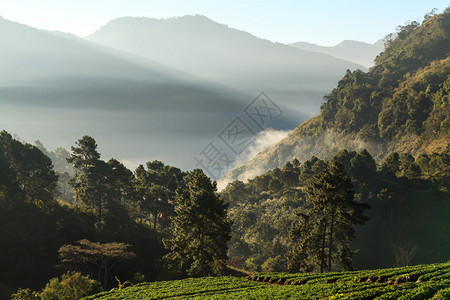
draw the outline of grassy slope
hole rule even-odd
[[[450,263],[445,264],[422,265],[410,267],[365,271],[361,271],[319,274],[315,273],[306,273],[288,274],[284,273],[256,274],[248,278],[227,276],[223,277],[190,278],[181,280],[148,283],[144,283],[120,290],[114,290],[95,295],[84,299],[168,299],[172,298],[195,299],[432,299],[450,299]]]

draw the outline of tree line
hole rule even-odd
[[[312,158],[301,163],[295,159],[278,168],[244,182],[237,180],[229,184],[221,193],[225,200],[230,203],[229,215],[233,223],[229,251],[230,263],[237,267],[251,271],[286,271],[293,270],[314,271],[359,268],[372,268],[387,267],[398,264],[395,256],[398,248],[404,245],[417,248],[414,259],[407,259],[417,263],[429,263],[448,260],[443,244],[448,241],[445,212],[449,210],[450,146],[440,153],[422,154],[415,157],[408,153],[392,152],[378,164],[366,149],[359,152],[343,150],[328,159]],[[430,251],[436,255],[429,256]],[[412,215],[416,216],[413,223]],[[337,186],[341,192],[336,192]]]
[[[73,167],[73,174],[68,182],[73,189],[74,199],[72,204],[62,201],[57,190],[58,175],[53,169],[52,161],[37,147],[17,140],[4,130],[0,135],[0,251],[0,266],[3,271],[0,276],[0,286],[1,298],[6,298],[19,287],[27,287],[39,291],[52,276],[54,285],[62,284],[55,278],[68,270],[81,272],[100,282],[104,289],[116,285],[115,277],[133,280],[137,274],[146,280],[168,279],[183,276],[215,275],[223,272],[226,259],[226,245],[230,232],[230,223],[227,218],[227,206],[216,192],[216,186],[199,168],[188,173],[158,161],[149,162],[132,172],[116,159],[102,160],[95,140],[89,136],[84,136],[75,143],[67,160]],[[60,280],[85,282],[82,276],[67,274]]]
[[[92,292],[128,282],[226,274],[228,265],[251,271],[310,271],[325,272],[354,268],[353,262],[357,251],[361,225],[375,223],[392,225],[398,209],[395,199],[411,187],[418,186],[448,193],[449,151],[416,157],[406,154],[391,153],[379,166],[367,151],[356,152],[342,151],[329,160],[314,157],[302,163],[295,159],[284,166],[252,179],[247,183],[236,181],[229,184],[226,189],[218,194],[216,184],[199,169],[186,172],[158,161],[148,162],[131,171],[116,159],[102,160],[94,138],[87,135],[76,141],[67,160],[73,167],[73,174],[67,182],[73,189],[74,200],[69,204],[61,200],[57,187],[58,175],[53,168],[52,161],[38,147],[16,140],[4,130],[0,135],[0,240],[0,265],[4,271],[0,276],[0,289],[5,296],[23,286],[38,290],[45,286],[41,292],[19,290],[17,299],[25,295],[65,294],[64,287],[73,284],[83,285]]]

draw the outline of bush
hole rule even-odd
[[[101,285],[99,282],[89,278],[88,276],[84,276],[80,273],[76,272],[68,272],[62,275],[61,280],[58,278],[52,278],[47,284],[40,296],[44,300],[49,300],[66,299],[64,300],[79,299],[97,293],[101,291]]]
[[[255,260],[255,258],[251,257],[253,258],[248,258],[246,261],[246,269],[250,271],[251,272],[259,272],[261,269],[260,265],[257,264]]]
[[[141,274],[140,272],[136,272],[134,275],[133,282],[132,280],[133,284],[135,284],[141,283],[145,282],[145,275]]]
[[[228,260],[228,264],[233,267],[239,269],[245,269],[246,267],[246,262],[244,258],[243,257],[235,256]]]
[[[263,271],[268,272],[283,272],[287,271],[287,261],[282,256],[278,255],[278,256],[267,259],[262,266]]]
[[[41,299],[38,292],[35,292],[27,288],[28,289],[24,289],[20,288],[19,289],[16,293],[11,295],[11,299],[14,300],[24,300]]]

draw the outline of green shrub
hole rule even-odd
[[[264,262],[262,266],[262,270],[266,272],[283,272],[287,271],[287,261],[282,256],[278,255],[279,256],[269,258]]]
[[[11,295],[11,299],[14,300],[24,300],[41,299],[38,292],[35,292],[27,288],[28,289],[24,289],[20,288],[19,289],[16,293]]]
[[[97,293],[101,291],[101,286],[99,282],[89,278],[88,276],[84,276],[80,273],[76,272],[68,272],[62,275],[61,280],[58,278],[52,278],[47,284],[43,291],[40,295],[43,300],[63,300],[80,299],[89,295]]]
[[[136,272],[134,275],[133,282],[132,280],[133,284],[135,284],[141,283],[145,282],[145,276],[139,272]]]
[[[255,258],[248,258],[246,261],[246,269],[250,271],[251,272],[257,272],[261,270],[260,266],[256,263]]]

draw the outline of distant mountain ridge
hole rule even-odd
[[[321,114],[301,124],[283,140],[263,150],[253,159],[231,170],[219,183],[222,187],[227,183],[236,179],[243,180],[256,176],[296,158],[302,161],[314,156],[321,157],[329,157],[343,149],[356,150],[367,149],[376,159],[383,159],[390,151],[409,152],[416,156],[422,153],[442,152],[449,147],[450,131],[450,11],[425,20],[421,25],[414,23],[403,26],[394,40],[388,41],[387,48],[377,57],[375,66],[366,73],[360,71],[348,72],[339,82],[336,88],[329,94],[321,108]]]
[[[159,159],[186,169],[195,167],[194,155],[203,149],[254,97],[220,84],[205,80],[154,61],[63,34],[39,30],[0,18],[0,128],[19,135],[23,139],[30,141],[39,139],[50,148],[63,147],[68,148],[85,133],[93,136],[109,151],[102,154],[106,157],[112,156],[127,162],[131,166],[148,160]],[[273,125],[291,129],[301,116],[297,115],[295,120],[284,119]]]
[[[354,62],[363,66],[368,69],[373,66],[375,57],[384,50],[384,39],[381,39],[376,42],[372,44],[367,43],[363,42],[350,40],[346,40],[334,46],[330,47],[322,46],[306,42],[301,42],[291,43],[290,45],[304,50],[313,51],[326,54],[342,59]]]
[[[248,33],[217,23],[204,16],[197,15],[166,19],[158,19],[129,17],[114,19],[86,39],[107,46],[143,56],[201,77],[221,83],[255,95],[263,91],[284,105],[287,111],[313,113],[317,112],[323,96],[335,83],[347,69],[365,69],[362,66],[320,53],[315,53],[258,38]]]

